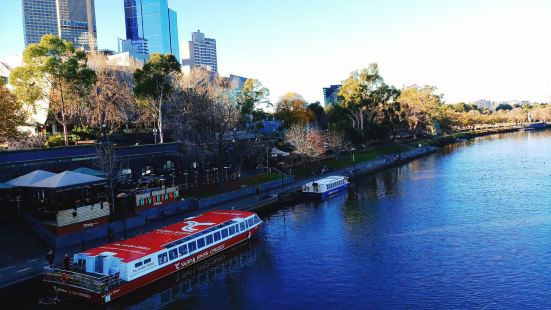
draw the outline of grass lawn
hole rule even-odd
[[[183,197],[191,197],[199,199],[207,198],[215,196],[221,194],[238,190],[244,186],[251,187],[264,183],[276,180],[280,180],[282,177],[280,173],[273,173],[269,174],[261,174],[247,177],[237,180],[225,181],[222,189],[219,184],[202,185],[200,188],[187,190],[183,190]]]
[[[298,177],[303,178],[312,176],[312,173],[316,173],[325,166],[334,170],[353,166],[353,157],[350,153],[345,156],[341,156],[338,160],[332,159],[326,159],[319,162],[313,162],[300,166],[293,167],[293,174]],[[390,143],[384,145],[370,148],[360,151],[354,152],[355,162],[360,163],[376,159],[378,156],[382,155],[393,154],[406,151],[410,149],[409,147],[395,143]]]

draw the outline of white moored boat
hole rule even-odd
[[[302,188],[302,193],[306,196],[315,198],[322,199],[326,198],[334,194],[347,189],[350,184],[347,177],[341,176],[331,176],[305,184]]]

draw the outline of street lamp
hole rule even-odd
[[[224,165],[225,173],[225,180],[229,180],[228,177],[228,169],[231,167],[225,166]]]
[[[155,144],[157,144],[157,136],[158,132],[157,128],[153,128],[153,132]]]
[[[185,179],[185,188],[187,191],[188,187],[188,172],[186,172],[184,173]]]

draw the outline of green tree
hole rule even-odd
[[[340,91],[339,96],[342,100],[342,105],[345,109],[353,127],[361,131],[367,137],[375,138],[378,130],[382,129],[385,133],[392,130],[395,123],[397,108],[396,100],[399,95],[399,91],[395,88],[386,84],[379,73],[378,64],[370,64],[368,68],[351,73],[348,79],[344,81]]]
[[[243,115],[249,115],[253,113],[258,106],[258,105],[263,104],[271,105],[268,96],[269,98],[270,93],[268,88],[264,87],[261,82],[255,79],[247,79],[244,85],[243,89],[238,95],[236,100],[242,114]]]
[[[58,122],[63,126],[64,144],[68,146],[68,125],[71,117],[76,116],[80,110],[80,106],[85,100],[96,80],[95,72],[87,67],[87,55],[82,51],[76,50],[72,44],[53,35],[45,35],[38,44],[31,44],[25,50],[23,56],[23,65],[13,70],[10,79],[15,88],[15,92],[20,101],[31,104],[39,100],[47,101],[50,105],[50,109]]]
[[[310,104],[309,104],[307,108],[315,115],[315,118],[319,129],[324,130],[328,129],[328,120],[327,115],[325,109],[321,106],[320,102],[315,102]]]
[[[504,103],[499,105],[498,105],[495,110],[498,111],[502,110],[506,111],[510,111],[513,110],[513,106],[512,106],[509,104]]]
[[[408,126],[409,131],[413,134],[415,139],[417,139],[417,135],[427,131],[432,134],[436,134],[436,124],[442,105],[442,96],[435,93],[437,87],[427,86],[419,87],[415,85],[402,89],[398,101],[401,106],[401,113],[402,119]]]
[[[4,143],[4,142],[18,138],[20,136],[20,132],[18,130],[18,126],[23,125],[25,118],[25,114],[22,106],[17,99],[15,95],[11,94],[2,82],[0,80],[0,123],[2,124],[0,127],[0,143]]]
[[[174,89],[172,82],[172,78],[174,74],[181,72],[181,66],[173,55],[162,55],[154,52],[142,69],[138,69],[134,74],[134,82],[135,80],[134,93],[137,98],[139,104],[146,108],[153,116],[156,120],[159,131],[160,143],[164,143],[163,126],[163,102],[173,93]]]

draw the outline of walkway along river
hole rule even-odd
[[[262,215],[266,225],[254,242],[226,253],[203,265],[145,289],[132,297],[112,306],[118,308],[150,309],[159,307],[212,309],[227,308],[265,309],[350,308],[549,308],[551,292],[551,210],[551,131],[523,132],[478,138],[474,141],[442,148],[438,153],[383,172],[356,180],[349,192],[324,202],[290,205]],[[32,287],[15,293],[10,305],[35,306],[41,294]]]

